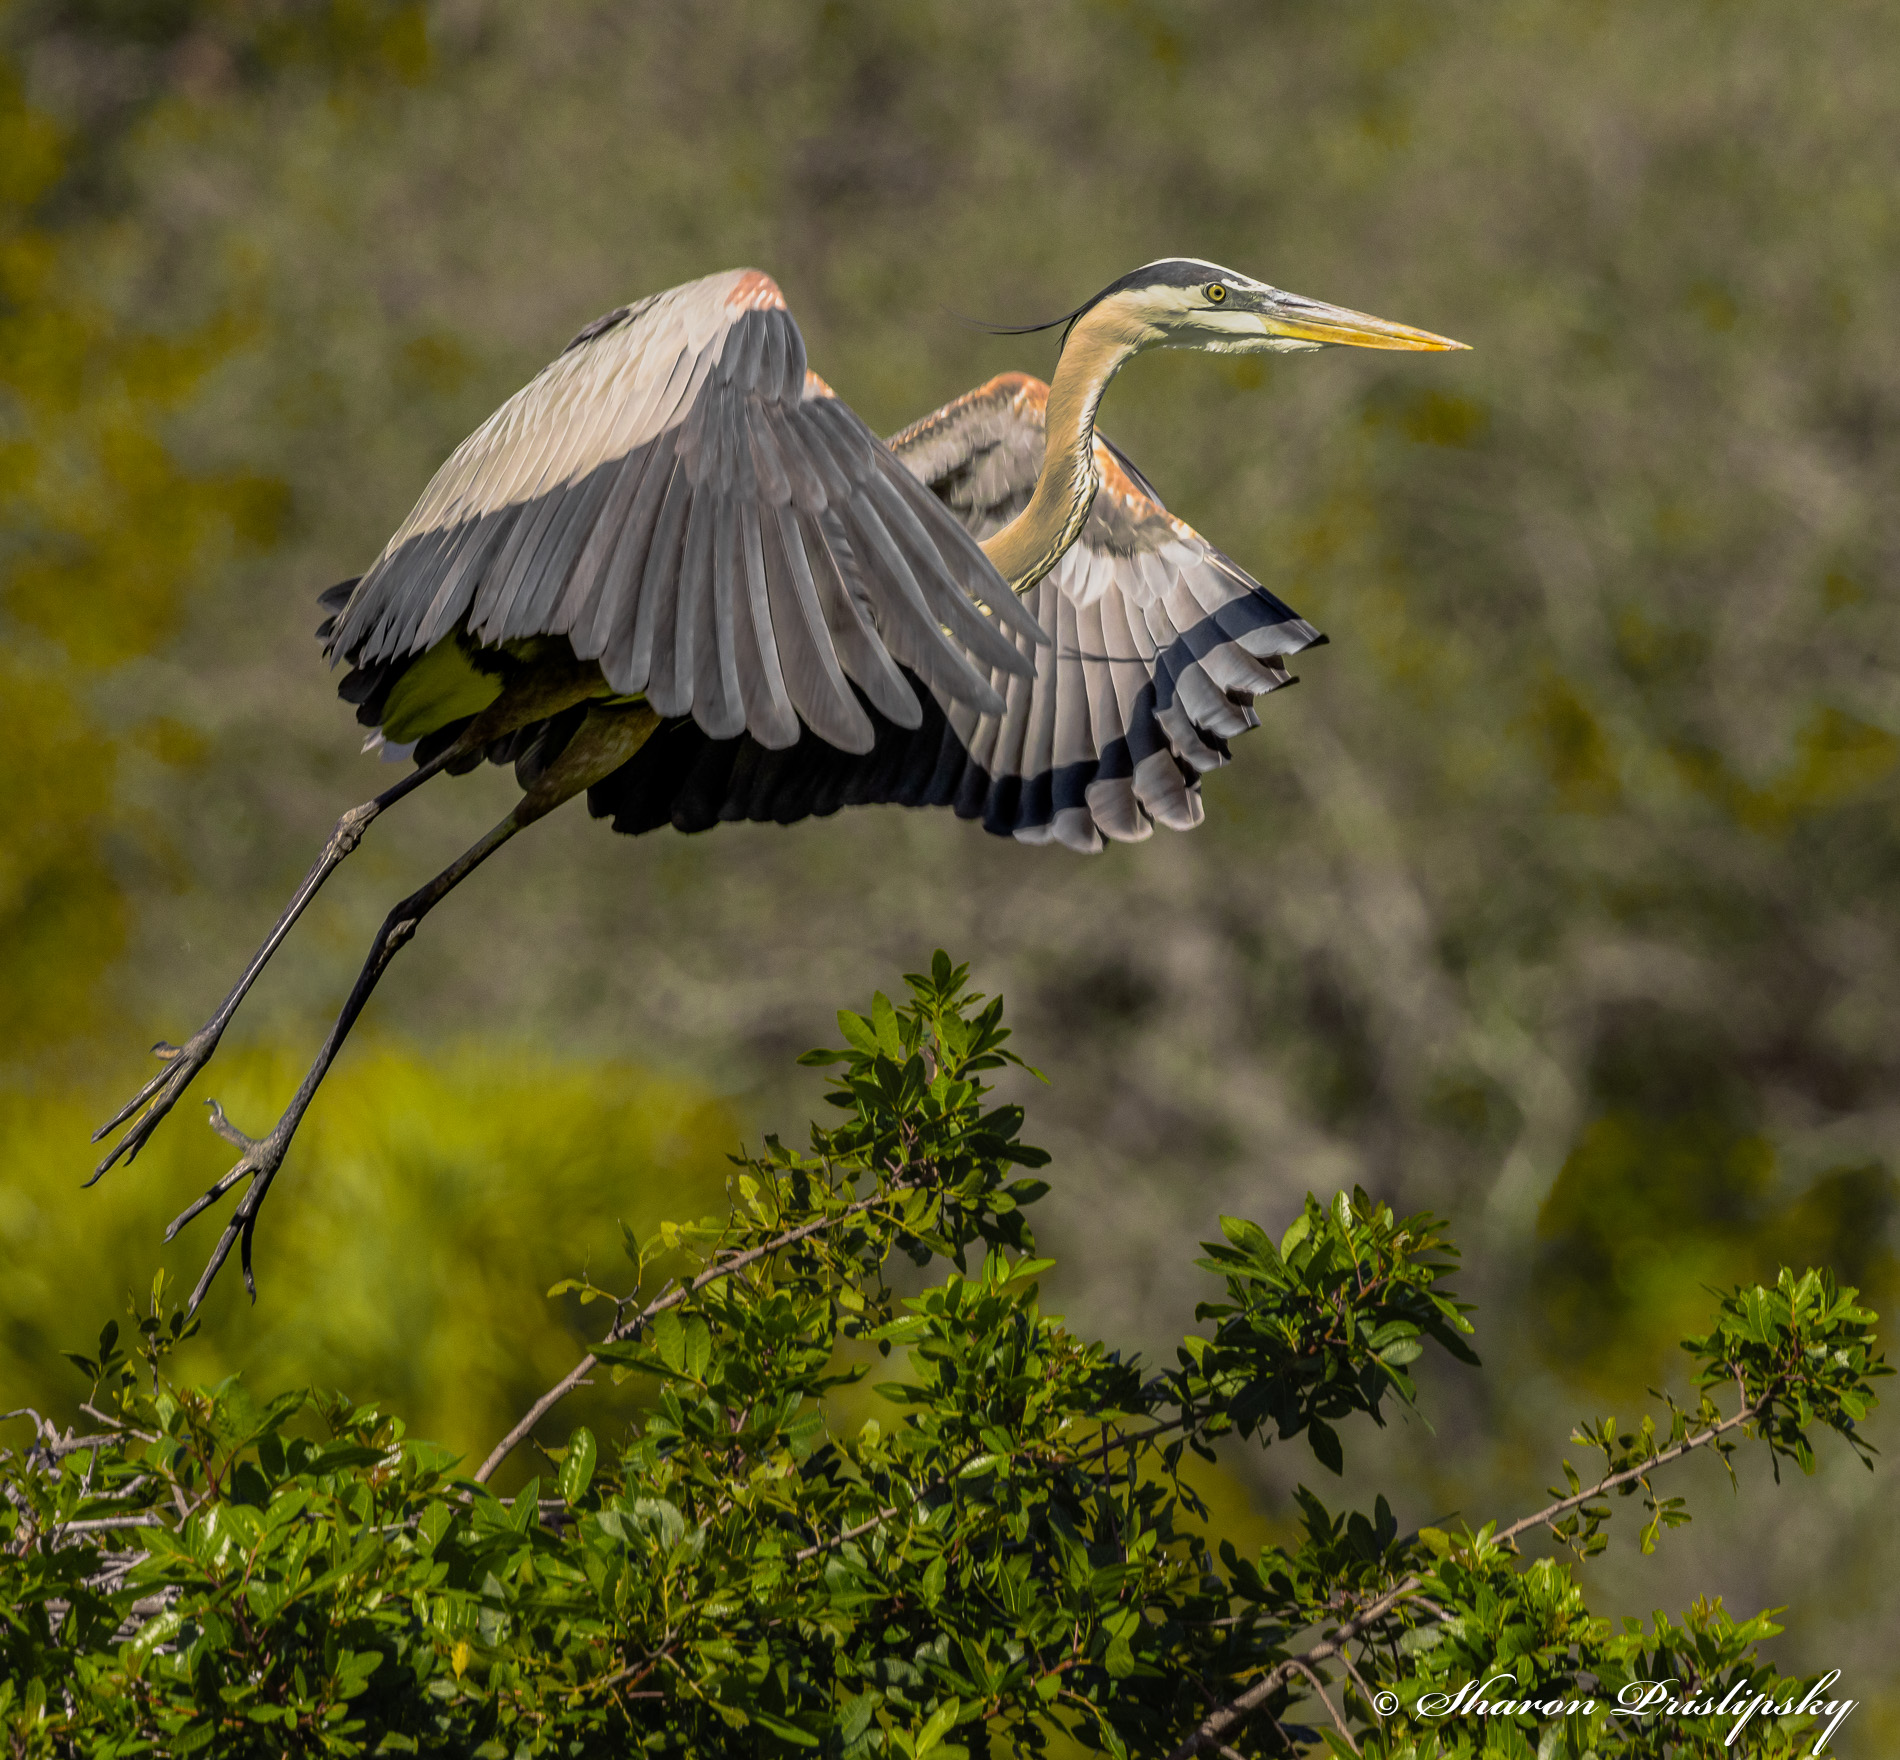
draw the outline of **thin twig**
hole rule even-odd
[[[62,1438],[56,1427],[30,1408],[21,1408],[0,1414],[0,1421],[24,1416],[32,1420],[41,1437],[33,1446],[33,1451],[42,1453],[55,1460],[88,1448],[96,1448],[110,1445],[121,1440],[122,1432],[83,1436],[74,1436],[70,1431]],[[90,1406],[81,1408],[91,1413]]]
[[[1095,1444],[1078,1452],[1075,1458],[1078,1464],[1118,1448],[1131,1449],[1156,1437],[1185,1427],[1192,1422],[1191,1414],[1183,1413],[1175,1418],[1157,1422],[1145,1429],[1129,1434],[1118,1433],[1105,1436]]]
[[[57,1536],[107,1530],[159,1526],[163,1524],[155,1512],[130,1516],[89,1519],[55,1524],[53,1531]]]
[[[745,1251],[714,1263],[685,1285],[679,1286],[613,1327],[601,1341],[602,1345],[625,1341],[661,1313],[675,1307],[702,1288],[800,1240],[836,1226],[889,1200],[896,1193],[914,1188],[922,1182],[914,1180],[895,1185],[851,1205],[832,1216],[819,1218]],[[518,1423],[499,1441],[473,1477],[476,1483],[486,1483],[517,1445],[526,1438],[540,1419],[589,1375],[600,1362],[596,1346],[571,1371],[536,1401]]]
[[[1326,1693],[1321,1679],[1315,1670],[1303,1662],[1295,1662],[1296,1669],[1309,1683],[1330,1717],[1345,1744],[1353,1755],[1358,1756],[1361,1751],[1339,1711]]]
[[[1699,1434],[1692,1435],[1636,1466],[1608,1476],[1590,1488],[1559,1501],[1503,1529],[1494,1536],[1494,1543],[1502,1544],[1535,1527],[1548,1524],[1589,1500],[1646,1477],[1649,1473],[1709,1443],[1764,1414],[1781,1389],[1779,1381],[1757,1401]]]
[[[1370,1708],[1373,1701],[1373,1692],[1354,1663],[1349,1653],[1342,1650],[1338,1659],[1360,1693],[1365,1704]],[[1417,1597],[1422,1601],[1424,1597]],[[1438,1617],[1443,1617],[1441,1612]]]
[[[130,1436],[146,1442],[156,1442],[161,1439],[157,1434],[133,1427],[114,1415],[100,1410],[89,1403],[82,1403],[79,1410],[108,1425],[117,1436]]]
[[[792,1562],[803,1563],[831,1551],[873,1530],[900,1512],[898,1506],[892,1505],[883,1509],[864,1521],[840,1532],[827,1540],[801,1550],[793,1555]]]

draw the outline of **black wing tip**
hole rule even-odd
[[[317,627],[314,633],[315,638],[326,643],[326,652],[340,618],[360,580],[360,576],[338,583],[318,594],[317,602],[320,608],[330,613]]]
[[[1323,632],[1318,632],[1314,637],[1305,647],[1304,652],[1323,646],[1330,645],[1330,636]]]

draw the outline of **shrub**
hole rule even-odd
[[[1700,1603],[1682,1620],[1615,1626],[1589,1614],[1569,1563],[1601,1547],[1613,1496],[1641,1499],[1644,1548],[1688,1514],[1657,1477],[1688,1453],[1755,1447],[1809,1469],[1820,1429],[1866,1455],[1855,1429],[1885,1368],[1855,1295],[1813,1271],[1722,1297],[1707,1335],[1686,1340],[1697,1398],[1626,1430],[1606,1418],[1574,1435],[1601,1462],[1518,1521],[1402,1534],[1387,1502],[1339,1513],[1302,1488],[1299,1540],[1247,1556],[1209,1539],[1182,1461],[1231,1436],[1260,1447],[1303,1440],[1337,1473],[1343,1424],[1416,1400],[1411,1366],[1431,1349],[1472,1364],[1467,1313],[1447,1286],[1457,1256],[1432,1216],[1401,1218],[1362,1191],[1309,1201],[1279,1236],[1229,1217],[1201,1263],[1217,1286],[1170,1366],[1144,1365],[1042,1314],[1028,1210],[1046,1191],[1017,1106],[993,1104],[987,1076],[1013,1062],[1001,1013],[940,953],[902,1003],[839,1016],[847,1047],[806,1058],[833,1071],[834,1122],[796,1151],[774,1137],[735,1167],[728,1215],[628,1239],[629,1286],[557,1285],[611,1317],[593,1351],[470,1473],[386,1412],[333,1393],[172,1386],[165,1359],[191,1330],[159,1285],[131,1334],[110,1323],[88,1357],[90,1434],[37,1425],[31,1446],[0,1459],[0,1721],[14,1754],[754,1755],[789,1750],[919,1760],[1076,1743],[1122,1756],[1326,1748],[1367,1754],[1714,1755],[1751,1701],[1741,1744],[1759,1753],[1809,1752],[1844,1702],[1762,1665],[1754,1646],[1777,1628]],[[631,1384],[629,1430],[609,1446],[577,1428],[510,1501],[487,1483],[570,1389],[598,1371]],[[828,1395],[883,1360],[889,1417],[846,1426]],[[888,1276],[896,1255],[955,1269],[909,1297]],[[1632,1716],[1632,1682],[1674,1685]],[[1541,1534],[1556,1554],[1527,1558],[1520,1543]]]

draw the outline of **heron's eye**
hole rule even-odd
[[[1220,304],[1226,299],[1228,290],[1221,283],[1214,283],[1207,286],[1204,290],[1204,297],[1212,304]]]

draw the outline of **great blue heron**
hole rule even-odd
[[[756,270],[731,270],[651,296],[599,318],[453,452],[367,574],[324,594],[326,654],[352,666],[339,688],[378,743],[415,764],[397,784],[348,813],[212,1020],[182,1046],[156,1046],[165,1066],[93,1139],[133,1120],[92,1177],[137,1152],[212,1053],[243,997],[312,897],[376,817],[436,773],[511,761],[524,792],[515,809],[457,860],[389,912],[331,1033],[283,1117],[266,1137],[246,1137],[209,1101],[212,1126],[241,1150],[238,1162],[170,1225],[167,1238],[246,1178],[250,1181],[190,1298],[195,1310],[237,1241],[249,1290],[254,1222],[298,1123],[380,976],[429,910],[515,833],[581,791],[617,831],[704,830],[725,819],[792,821],[867,802],[948,805],[995,833],[1087,851],[1200,822],[1199,776],[1227,759],[1226,739],[1258,723],[1251,702],[1289,680],[1286,657],[1325,638],[1166,508],[1146,477],[1093,427],[1101,395],[1125,361],[1151,347],[1283,353],[1337,344],[1416,351],[1463,348],[1450,339],[1281,291],[1203,259],[1169,258],[1133,270],[1051,325],[1066,325],[1053,384],[1006,373],[883,442],[807,367],[803,340],[774,281]]]

